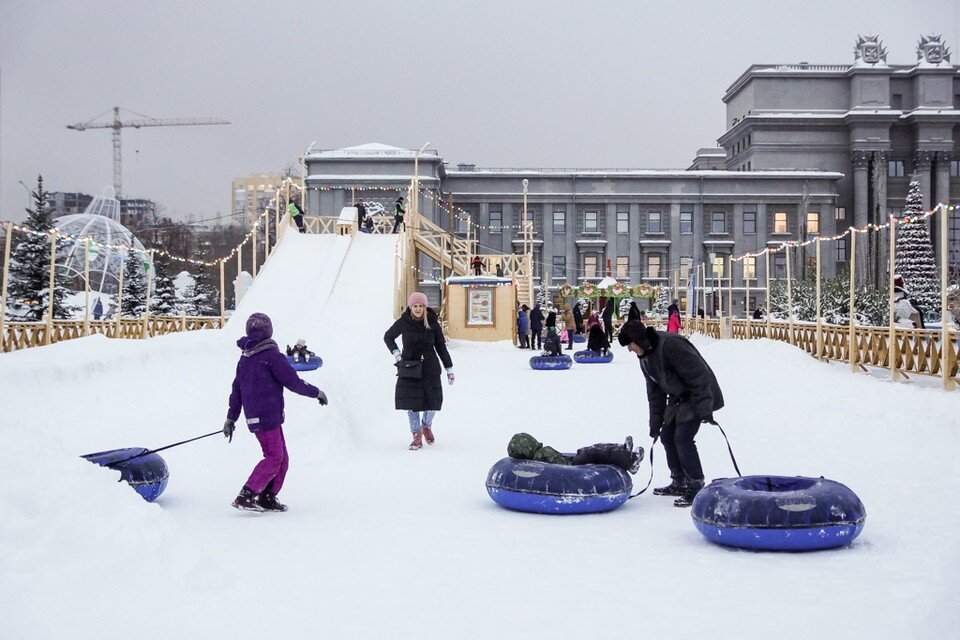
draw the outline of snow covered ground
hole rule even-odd
[[[457,378],[435,423],[436,446],[409,453],[406,418],[393,409],[394,368],[381,338],[391,319],[393,236],[302,236],[290,233],[250,290],[227,330],[162,336],[148,341],[114,341],[98,336],[0,356],[0,470],[0,638],[347,637],[488,638],[523,633],[538,637],[762,638],[773,637],[936,638],[959,637],[960,513],[954,508],[960,472],[960,397],[922,386],[884,382],[815,361],[796,348],[775,342],[694,340],[717,373],[728,405],[716,416],[728,432],[744,473],[826,476],[854,488],[867,507],[866,529],[850,548],[809,554],[752,553],[713,546],[696,533],[687,510],[673,508],[672,499],[644,496],[605,516],[549,517],[504,511],[487,498],[483,480],[515,431],[527,431],[561,450],[599,441],[646,440],[647,408],[637,360],[618,347],[611,365],[578,365],[566,372],[534,372],[526,365],[529,355],[508,344],[452,343]],[[258,310],[271,314],[281,346],[303,336],[324,359],[323,369],[302,375],[328,392],[329,407],[288,394],[286,433],[292,464],[282,496],[292,509],[286,514],[246,514],[228,507],[260,455],[255,439],[240,429],[231,445],[218,436],[163,452],[171,473],[169,489],[155,504],[147,504],[112,472],[82,461],[79,454],[127,446],[156,447],[220,428],[238,352],[234,343],[248,314]],[[706,425],[698,440],[708,478],[733,474],[720,433]],[[655,483],[669,478],[659,449]],[[646,465],[635,480],[646,482]]]

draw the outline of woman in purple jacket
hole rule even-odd
[[[247,319],[245,336],[236,342],[242,351],[231,392],[227,417],[222,431],[230,442],[242,407],[248,428],[257,437],[263,452],[263,458],[256,466],[232,506],[241,510],[260,511],[284,511],[288,508],[277,500],[277,495],[282,487],[289,461],[282,428],[284,417],[283,387],[298,394],[317,399],[322,406],[328,404],[325,393],[300,379],[272,337],[273,330],[270,318],[262,313],[254,313]]]

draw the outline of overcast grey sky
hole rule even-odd
[[[958,0],[788,1],[581,2],[502,0],[475,2],[366,1],[326,2],[0,0],[0,219],[22,219],[28,195],[18,181],[32,185],[41,171],[50,190],[98,192],[113,182],[110,130],[70,131],[64,125],[86,120],[116,105],[155,117],[219,117],[233,121],[231,126],[124,129],[124,194],[155,199],[174,217],[210,217],[229,210],[230,179],[253,172],[277,170],[293,162],[312,141],[325,150],[375,141],[414,149],[429,141],[449,163],[472,162],[482,166],[622,167],[687,167],[698,147],[713,146],[724,129],[723,91],[752,63],[851,63],[857,33],[879,33],[887,46],[890,64],[912,64],[920,33],[942,33],[951,49],[958,48]]]

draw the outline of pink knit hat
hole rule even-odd
[[[428,302],[427,297],[424,293],[420,292],[414,292],[409,296],[408,301],[408,307],[412,307],[416,304],[421,304],[428,307]]]

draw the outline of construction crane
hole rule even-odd
[[[171,126],[218,125],[231,124],[227,120],[208,118],[189,118],[159,119],[127,110],[125,110],[144,119],[121,121],[120,116],[120,107],[113,107],[113,122],[96,122],[97,119],[106,113],[100,115],[89,121],[66,126],[69,130],[84,131],[88,129],[104,129],[108,128],[112,130],[114,187],[115,195],[118,200],[122,198],[121,161],[121,128],[133,128]]]

